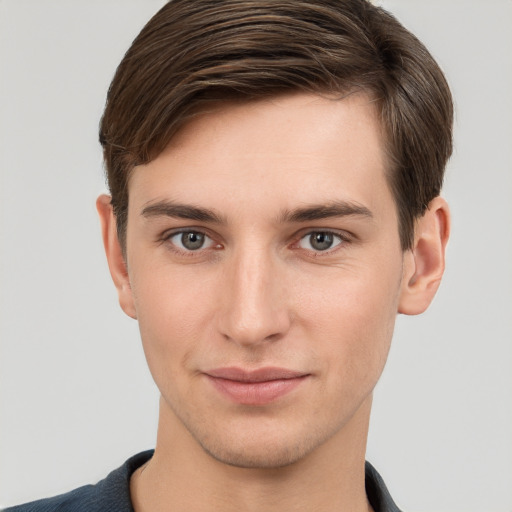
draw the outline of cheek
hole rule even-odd
[[[138,267],[138,272],[131,279],[133,293],[143,347],[150,370],[157,384],[162,383],[174,369],[186,365],[191,353],[204,336],[205,329],[209,326],[213,301],[205,283],[198,283],[194,275],[189,275],[185,272],[174,272],[154,266],[150,268]]]
[[[322,283],[317,281],[315,287],[310,287],[308,292],[303,295],[304,328],[308,331],[307,336],[317,339],[315,351],[328,368],[326,370],[333,380],[343,381],[343,386],[360,385],[367,381],[369,387],[375,385],[383,369],[391,342],[397,310],[400,279],[400,269],[393,273],[365,273],[350,273],[340,272],[338,276],[333,275]]]

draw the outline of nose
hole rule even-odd
[[[289,329],[291,316],[288,306],[285,271],[277,260],[270,252],[263,249],[256,250],[248,248],[234,255],[225,268],[225,274],[222,289],[221,307],[219,317],[219,327],[223,336],[227,339],[244,346],[253,346],[280,339]]]

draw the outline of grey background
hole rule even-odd
[[[0,0],[0,506],[62,492],[101,478],[135,452],[154,446],[158,395],[146,368],[135,322],[122,315],[104,258],[93,200],[104,188],[97,128],[108,84],[122,55],[145,22],[163,4],[162,0]],[[399,505],[408,511],[491,512],[512,511],[512,160],[512,2],[508,0],[386,0],[381,3],[424,41],[445,70],[456,99],[455,153],[448,169],[445,193],[453,212],[453,234],[448,250],[448,270],[433,307],[421,317],[400,317],[388,365],[376,392],[367,456],[383,475]]]

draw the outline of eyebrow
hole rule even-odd
[[[325,204],[311,205],[291,210],[285,210],[281,215],[280,222],[302,222],[318,220],[329,218],[353,216],[357,216],[369,218],[373,218],[372,212],[366,207],[357,203],[342,201],[335,201]]]
[[[209,209],[192,205],[188,205],[167,200],[163,200],[146,206],[142,209],[141,215],[148,218],[161,216],[184,219],[193,220],[200,222],[205,222],[219,224],[224,224],[226,223],[225,219],[214,211]]]
[[[335,201],[325,204],[316,204],[298,208],[291,210],[284,210],[278,218],[278,222],[283,223],[304,222],[331,218],[353,216],[359,216],[369,218],[373,218],[372,212],[364,206],[355,203],[343,201]],[[142,210],[141,215],[147,218],[163,216],[167,217],[184,219],[217,224],[227,224],[227,220],[213,210],[197,206],[184,204],[168,200],[163,200],[146,206]]]

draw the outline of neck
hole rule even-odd
[[[216,460],[204,450],[184,427],[162,400],[160,410],[158,437],[154,455],[150,461],[133,474],[130,485],[133,505],[136,512],[190,511],[201,512],[248,512],[264,510],[268,512],[287,510],[302,511],[331,510],[351,512],[367,512],[371,510],[365,491],[364,458],[371,400],[370,396],[352,418],[340,431],[302,459],[285,467],[260,469],[235,467]]]

